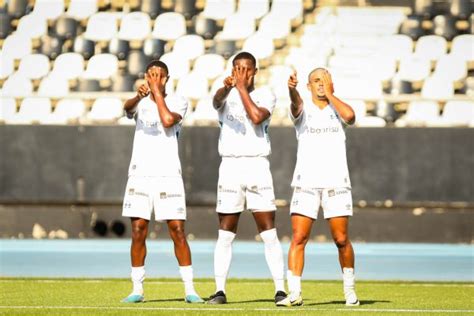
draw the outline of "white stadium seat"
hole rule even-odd
[[[33,91],[33,85],[29,79],[22,75],[15,72],[7,78],[3,84],[2,92],[2,96],[11,97],[26,97],[31,95]]]
[[[283,16],[276,14],[270,13],[265,15],[260,22],[258,32],[267,36],[273,39],[284,39],[290,34],[291,26],[290,19],[285,16]]]
[[[67,96],[69,93],[69,84],[68,80],[59,76],[51,75],[50,75],[42,79],[37,93],[41,96],[55,98],[59,98]]]
[[[121,99],[112,97],[102,97],[95,100],[90,111],[86,116],[88,120],[92,122],[103,123],[115,123],[119,118],[123,116],[123,110],[122,103]]]
[[[20,59],[27,55],[32,53],[32,43],[29,37],[18,32],[10,35],[4,40],[2,50],[2,58],[6,58]]]
[[[51,73],[53,75],[61,77],[68,79],[75,79],[79,77],[83,74],[84,70],[84,59],[82,55],[78,53],[65,53],[61,54],[55,59],[53,69]]]
[[[189,60],[185,57],[175,53],[171,52],[172,53],[167,53],[161,56],[160,59],[162,61],[168,66],[169,74],[171,79],[179,79],[184,76],[188,74],[190,69]]]
[[[67,15],[72,17],[77,20],[82,20],[86,19],[97,12],[98,10],[98,1],[96,0],[71,0],[68,8]]]
[[[152,34],[153,38],[156,38],[167,41],[170,40],[175,40],[181,36],[186,35],[186,24],[184,16],[182,14],[174,12],[166,12],[159,15],[156,19],[154,25]]]
[[[430,60],[424,59],[419,57],[415,55],[411,55],[400,60],[399,70],[398,75],[401,80],[412,81],[420,81],[426,79],[429,75],[431,71],[431,65]]]
[[[223,20],[235,12],[236,2],[235,0],[207,0],[203,11],[203,15],[207,18],[218,20]]]
[[[464,79],[467,77],[468,71],[467,64],[464,59],[456,57],[451,54],[442,56],[437,62],[436,67],[434,73],[435,76],[439,76],[452,81],[459,81]]]
[[[119,64],[118,63],[118,58],[112,54],[105,53],[103,54],[97,54],[91,57],[88,63],[85,71],[82,76],[83,78],[92,79],[99,79],[97,80],[105,79],[109,79],[117,73]]]
[[[201,73],[207,77],[207,79],[214,79],[223,73],[225,69],[225,59],[221,55],[215,54],[206,54],[200,56],[196,59],[194,63],[193,72]]]
[[[269,0],[239,0],[238,8],[237,13],[239,14],[243,14],[250,17],[254,19],[259,19],[269,12]]]
[[[58,101],[54,111],[50,116],[44,123],[47,124],[62,124],[75,123],[79,122],[84,115],[86,111],[86,107],[84,103],[81,99],[72,99],[66,98]]]
[[[18,73],[24,76],[29,79],[39,79],[45,76],[49,73],[50,68],[50,64],[49,59],[46,55],[40,54],[31,54],[23,57],[20,62]]]
[[[272,38],[266,36],[258,32],[253,35],[249,37],[244,41],[243,50],[252,53],[256,59],[266,59],[272,57],[274,52],[274,44]]]
[[[12,119],[16,114],[16,103],[15,98],[11,97],[1,97],[0,100],[0,123],[3,123]]]
[[[179,79],[175,93],[188,99],[197,100],[205,97],[209,94],[208,87],[207,78],[201,73],[192,72],[187,75]]]
[[[32,14],[28,14],[20,18],[17,29],[17,33],[25,36],[30,39],[35,38],[39,38],[42,36],[47,34],[48,28],[47,22],[46,18],[41,16]]]
[[[223,31],[218,33],[216,36],[220,39],[231,40],[243,40],[247,38],[255,32],[255,20],[250,16],[245,15],[241,14],[234,14],[227,17],[224,23]]]
[[[184,35],[175,40],[173,47],[173,53],[175,53],[185,57],[190,60],[192,60],[204,54],[205,50],[205,45],[204,40],[201,36],[197,35]]]
[[[63,0],[35,0],[34,7],[32,14],[38,16],[43,17],[46,19],[50,19],[52,20],[57,18],[64,13],[65,6]]]
[[[438,103],[435,101],[411,101],[408,106],[407,111],[404,117],[399,119],[395,122],[396,126],[400,127],[411,126],[415,127],[418,126],[428,126],[438,121],[440,117],[439,112],[440,112]]]
[[[14,60],[12,57],[4,55],[3,51],[0,51],[0,79],[5,79],[11,75],[14,71]]]
[[[423,36],[418,39],[416,43],[415,53],[414,54],[418,57],[427,59],[431,61],[440,59],[444,55],[446,54],[447,50],[447,42],[445,38],[441,36],[433,35],[426,35],[428,36]]]
[[[145,40],[151,33],[151,22],[150,17],[147,13],[141,12],[132,12],[123,16],[121,23],[120,28],[118,35],[119,39],[130,41],[136,40],[141,41]]]
[[[445,100],[449,99],[454,97],[454,88],[453,81],[445,78],[441,76],[433,76],[426,79],[423,84],[421,92],[421,96],[426,99]]]
[[[40,123],[48,118],[51,113],[51,102],[49,98],[27,97],[21,103],[20,108],[17,114],[7,123],[19,124],[23,124]]]
[[[86,31],[84,35],[85,38],[94,41],[109,41],[117,35],[117,17],[115,14],[108,12],[99,12],[94,14],[88,19]]]
[[[456,56],[468,62],[474,61],[474,34],[464,34],[455,37],[452,41],[450,52],[453,56]]]

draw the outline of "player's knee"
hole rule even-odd
[[[185,231],[183,226],[177,226],[179,225],[168,228],[170,229],[171,236],[175,243],[176,242],[185,242],[186,240]]]
[[[334,237],[334,241],[336,245],[338,248],[342,248],[346,247],[349,242],[347,235],[339,235]]]
[[[146,236],[146,226],[144,225],[133,225],[132,228],[132,239],[135,241],[141,241],[145,240]]]
[[[305,246],[309,239],[309,234],[301,233],[293,233],[292,244],[295,246]]]

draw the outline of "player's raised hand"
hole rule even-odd
[[[235,85],[235,81],[234,77],[230,76],[229,76],[225,78],[223,82],[226,89],[228,90],[232,89]]]
[[[165,85],[167,80],[167,76],[166,75],[163,71],[154,69],[152,67],[146,75],[146,78],[151,91],[154,94],[159,94],[165,91]]]
[[[139,86],[137,90],[137,96],[141,99],[147,96],[150,92],[150,90],[147,84],[144,83]]]
[[[288,81],[288,85],[289,89],[295,89],[298,83],[297,74],[296,70],[293,70],[293,72],[290,76]]]
[[[323,88],[326,96],[331,96],[334,92],[334,88],[331,75],[330,74],[327,70],[323,73],[322,78]]]
[[[247,67],[235,66],[233,70],[233,76],[235,80],[235,86],[236,88],[247,89],[250,84],[252,76],[249,76],[249,70]]]

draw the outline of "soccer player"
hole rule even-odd
[[[288,264],[287,279],[290,293],[287,298],[279,303],[280,306],[296,306],[304,304],[301,295],[301,280],[304,264],[304,251],[309,238],[313,222],[317,217],[319,207],[323,206],[324,218],[328,220],[332,236],[338,249],[343,281],[343,289],[347,306],[353,306],[360,305],[355,292],[354,269],[354,252],[348,234],[348,217],[352,215],[352,206],[351,187],[346,157],[345,136],[343,128],[344,124],[353,124],[355,117],[353,109],[334,95],[333,83],[329,72],[322,68],[316,68],[309,74],[307,87],[311,93],[311,102],[304,103],[296,88],[298,82],[296,71],[291,75],[288,82],[289,92],[291,103],[290,115],[295,125],[298,140],[297,161],[292,182],[294,190],[290,208],[292,229],[293,234],[288,256]]]
[[[275,105],[275,98],[272,92],[266,88],[255,89],[254,78],[257,72],[256,61],[253,55],[247,52],[242,52],[234,56],[232,74],[224,80],[224,86],[217,91],[213,99],[213,104],[218,112],[220,128],[219,151],[222,161],[220,165],[216,209],[220,223],[214,257],[214,268],[216,287],[216,292],[208,299],[208,304],[223,304],[227,302],[225,289],[226,281],[232,257],[232,243],[236,235],[239,218],[245,204],[247,209],[251,210],[259,233],[264,243],[266,260],[273,278],[275,287],[275,302],[279,302],[286,297],[284,286],[284,267],[282,250],[275,226],[275,208],[273,182],[267,157],[271,152],[268,130],[271,114]]]
[[[190,249],[185,236],[184,223],[186,216],[185,193],[182,179],[177,140],[183,118],[187,109],[187,102],[183,98],[166,94],[165,87],[166,83],[169,78],[167,65],[160,61],[154,60],[147,66],[145,75],[146,83],[138,88],[137,95],[125,102],[124,108],[129,117],[134,116],[136,120],[136,125],[132,156],[129,169],[129,175],[123,205],[123,216],[131,218],[132,235],[131,252],[131,277],[133,284],[133,292],[122,302],[133,303],[144,301],[143,283],[145,276],[146,239],[148,232],[148,226],[153,210],[157,221],[166,221],[170,236],[174,243],[174,250],[179,265],[179,269],[185,288],[185,301],[189,303],[201,303],[205,302],[196,294],[193,283],[193,273]]]

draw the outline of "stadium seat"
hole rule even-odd
[[[41,37],[41,45],[39,49],[39,51],[43,54],[47,56],[52,60],[53,60],[63,52],[63,50],[64,40],[58,37],[50,35],[45,35]]]
[[[388,81],[392,79],[396,72],[396,66],[397,68],[396,60],[392,58],[383,56],[377,56],[372,58],[370,63],[371,64],[367,65],[366,74],[370,77],[384,82]]]
[[[412,81],[419,81],[423,80],[429,76],[431,69],[431,65],[429,60],[421,58],[415,55],[411,55],[400,60],[399,70],[398,74],[401,80]]]
[[[174,12],[180,13],[184,16],[186,20],[190,20],[193,16],[195,16],[198,10],[197,11],[196,4],[196,0],[175,0],[174,3]]]
[[[127,70],[128,74],[129,74],[136,77],[143,78],[145,74],[146,68],[150,60],[142,51],[136,50],[132,50],[129,54],[127,58]]]
[[[203,74],[206,78],[210,80],[214,79],[218,76],[223,73],[225,66],[225,59],[221,55],[215,54],[207,54],[199,56],[194,63],[193,72]]]
[[[47,20],[42,17],[31,14],[27,14],[29,15],[24,16],[19,20],[17,28],[17,33],[25,36],[30,39],[34,38],[38,38],[42,36],[47,34]]]
[[[433,124],[437,122],[440,117],[439,112],[439,106],[437,102],[433,101],[411,101],[408,105],[407,111],[404,117],[399,119],[394,123],[398,127],[403,127],[408,126],[412,127],[419,126],[428,126]]]
[[[219,39],[234,40],[244,40],[255,32],[255,21],[252,17],[244,15],[238,14],[233,14],[228,16],[225,20],[224,24],[223,31],[216,35]]]
[[[468,0],[451,0],[450,3],[450,14],[458,19],[463,20],[467,20],[472,13],[472,8],[473,10],[472,3]]]
[[[91,40],[86,39],[82,36],[78,36],[74,41],[73,50],[76,53],[78,53],[82,55],[85,60],[87,60],[91,58],[95,53],[95,43]]]
[[[78,32],[78,22],[73,18],[65,16],[60,17],[54,21],[53,32],[56,36],[64,40],[68,40],[73,39],[77,36]]]
[[[401,34],[398,34],[389,36],[382,38],[378,52],[378,55],[392,58],[396,60],[399,60],[403,58],[407,57],[411,55],[413,51],[413,41],[409,36]]]
[[[444,78],[440,76],[433,76],[426,79],[423,84],[421,92],[421,96],[426,99],[445,100],[449,99],[454,97],[454,89],[453,82]]]
[[[98,1],[96,0],[71,0],[67,11],[67,15],[77,20],[85,20],[98,11]]]
[[[149,38],[144,41],[143,47],[143,51],[146,57],[151,60],[156,59],[158,59],[163,55],[166,42],[161,40],[152,38]]]
[[[78,53],[65,53],[59,55],[55,60],[53,69],[51,75],[65,78],[69,80],[71,79],[75,79],[81,76],[84,71],[84,59],[82,55]]]
[[[441,57],[446,54],[447,48],[447,43],[446,39],[440,36],[434,35],[421,36],[416,43],[415,53],[414,54],[419,57],[433,61],[437,60]]]
[[[414,3],[414,14],[418,15],[420,18],[424,18],[429,19],[433,17],[435,12],[433,2],[433,0],[415,0]]]
[[[275,15],[284,17],[284,18],[292,20],[301,18],[303,13],[303,0],[272,0],[272,3],[270,13]]]
[[[78,123],[81,118],[83,117],[86,112],[86,107],[84,103],[81,99],[74,99],[66,98],[58,101],[54,111],[43,123],[46,124],[59,124]]]
[[[28,5],[29,0],[8,0],[7,3],[7,11],[8,15],[15,19],[21,18],[23,16],[27,13],[29,8]]]
[[[167,66],[169,70],[169,74],[171,79],[179,79],[183,77],[189,73],[190,67],[188,59],[180,55],[170,52],[172,53],[167,53],[161,56],[160,60],[164,62]]]
[[[140,11],[149,15],[151,17],[150,18],[154,19],[162,12],[161,3],[163,1],[151,0],[141,0],[140,7]]]
[[[459,58],[455,55],[450,54],[442,56],[437,62],[435,70],[433,75],[438,77],[442,77],[448,80],[454,81],[458,81],[462,80],[466,78],[468,73],[467,64],[462,58]]]
[[[273,40],[269,37],[267,37],[257,32],[253,35],[247,38],[244,42],[243,46],[243,50],[252,53],[255,57],[255,58],[259,60],[263,60],[268,59],[272,57],[274,53],[274,47]],[[260,62],[261,67],[263,62]]]
[[[207,0],[204,9],[202,13],[206,18],[217,20],[225,20],[229,16],[235,12],[236,2],[235,0]]]
[[[18,73],[29,79],[39,79],[45,76],[49,73],[50,67],[49,60],[46,55],[38,54],[31,54],[23,57],[20,62]]]
[[[173,46],[173,53],[179,54],[185,57],[189,60],[193,60],[198,57],[204,54],[205,50],[205,46],[204,41],[202,37],[198,35],[185,35],[178,38],[175,42]]]
[[[69,83],[67,79],[62,77],[53,75],[49,75],[41,80],[38,90],[38,95],[43,97],[58,98],[66,97],[69,93]]]
[[[2,12],[1,14],[0,12],[0,39],[5,39],[11,32],[12,34],[13,29],[11,24],[11,20],[10,16],[6,13]]]
[[[56,19],[61,15],[64,13],[65,6],[63,0],[35,0],[34,7],[32,14],[38,16],[40,16],[46,19],[52,19],[50,20]]]
[[[474,61],[473,46],[474,48],[474,34],[464,34],[455,37],[452,42],[450,53],[451,55],[461,59],[467,62]]]
[[[4,55],[3,51],[0,51],[0,80],[6,79],[8,77],[14,72],[14,59],[8,56]]]
[[[201,14],[194,16],[193,19],[194,33],[203,37],[204,39],[209,40],[214,38],[217,33],[219,29],[216,20],[208,18]]]
[[[110,40],[108,47],[108,53],[115,55],[120,60],[126,60],[129,54],[130,50],[130,46],[129,41],[121,39],[120,39],[116,37]]]
[[[291,67],[282,65],[275,65],[268,68],[270,74],[268,83],[269,87],[273,90],[274,93],[277,98],[288,97],[288,79],[293,71]]]
[[[185,21],[184,16],[178,13],[172,12],[167,12],[161,14],[156,18],[152,34],[153,38],[156,38],[167,41],[171,40],[175,40],[186,33],[186,25]]]
[[[84,38],[94,41],[109,41],[117,35],[117,17],[113,13],[107,12],[99,12],[94,14],[88,19],[86,31],[84,34]]]
[[[202,73],[196,72],[192,72],[187,75],[179,79],[176,90],[177,94],[184,97],[188,99],[197,100],[206,97],[209,93],[207,79]]]
[[[450,41],[451,40],[457,35],[458,35],[458,32],[456,28],[456,20],[453,16],[447,15],[439,15],[434,17],[433,22],[433,34],[444,37],[446,39]]]
[[[231,56],[235,54],[237,50],[236,43],[234,40],[216,39],[214,41],[214,45],[211,47],[210,52],[211,53],[220,55],[227,59]]]
[[[49,98],[33,97],[28,97],[23,99],[18,112],[9,123],[18,124],[25,124],[40,123],[43,121],[47,120],[51,113],[51,102]]]
[[[102,90],[100,84],[99,80],[95,79],[79,78],[78,81],[78,85],[77,83],[76,90],[79,92],[97,92]]]
[[[33,86],[30,80],[17,72],[15,72],[7,78],[3,84],[2,91],[2,97],[26,97],[31,95],[33,91]]]
[[[118,59],[115,55],[109,54],[96,54],[90,58],[85,71],[83,74],[83,77],[89,79],[99,79],[97,80],[109,79],[117,73],[118,69]]]
[[[282,40],[287,38],[290,33],[291,28],[291,24],[289,19],[285,16],[272,13],[269,13],[262,18],[259,25],[258,32],[275,40],[276,39]]]
[[[118,75],[113,77],[111,91],[114,92],[128,92],[135,91],[135,81],[136,77],[131,75]]]
[[[16,114],[16,103],[15,98],[9,97],[1,97],[0,100],[0,123],[4,123],[11,120]]]
[[[423,18],[420,16],[414,15],[412,15],[407,17],[407,19],[403,21],[400,27],[399,33],[405,35],[409,36],[412,40],[418,40],[418,38],[426,34],[425,30],[422,28]]]
[[[250,17],[254,19],[259,19],[269,12],[269,1],[267,0],[240,0],[238,6],[237,14],[242,14],[249,17]]]
[[[151,22],[150,17],[147,13],[141,12],[132,12],[123,16],[121,23],[120,28],[118,35],[119,39],[130,41],[142,41],[148,37],[151,32]]]
[[[137,123],[135,121],[133,118],[130,118],[126,115],[125,115],[121,117],[117,120],[117,123],[118,125],[133,126]]]
[[[122,103],[121,99],[112,97],[102,97],[96,99],[93,104],[91,110],[87,113],[86,118],[90,121],[94,123],[115,123],[119,118],[123,116],[123,110]]]
[[[185,125],[204,125],[217,124],[218,120],[218,113],[214,108],[212,102],[212,97],[207,97],[209,98],[204,98],[200,99],[197,103],[194,111],[185,117]]]
[[[439,123],[440,126],[468,126],[474,117],[474,102],[470,101],[448,101],[445,105]]]
[[[359,77],[336,77],[333,73],[334,88],[338,96],[345,98],[352,99],[377,100],[381,98],[383,90],[381,81],[375,79]]]
[[[32,53],[32,45],[31,41],[27,36],[19,34],[17,32],[10,35],[4,40],[2,50],[2,57],[8,57],[14,59],[20,59],[27,55]]]

